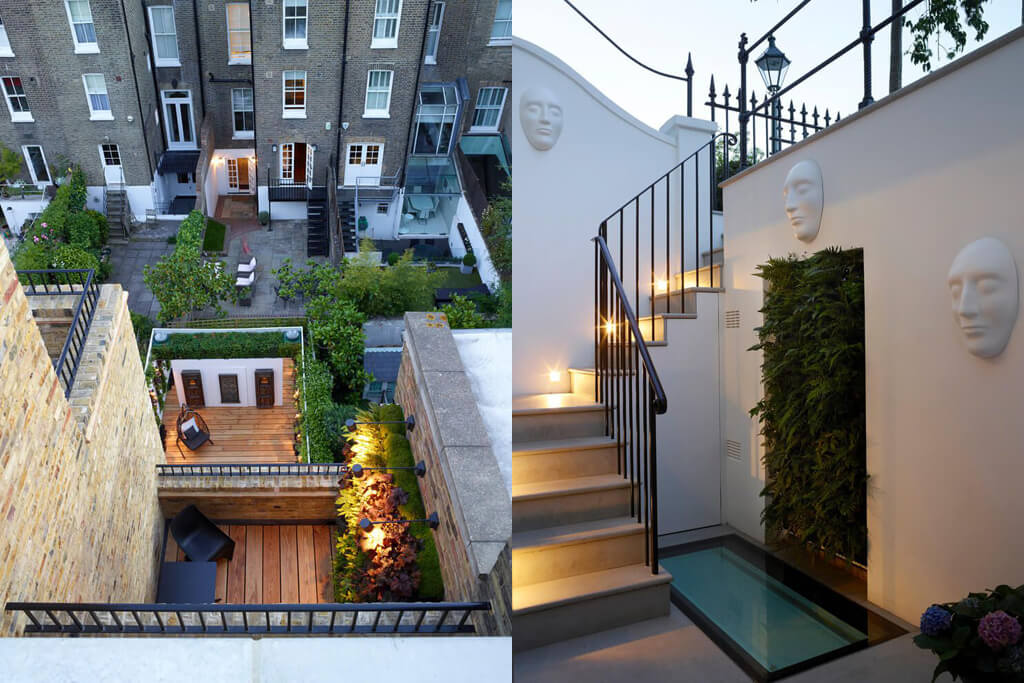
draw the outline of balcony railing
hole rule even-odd
[[[363,634],[467,634],[476,632],[470,618],[473,612],[490,610],[490,602],[287,604],[267,604],[249,605],[227,604],[81,603],[12,602],[5,605],[5,612],[22,612],[30,621],[25,626],[25,634],[182,634],[203,635],[248,634],[358,635]]]
[[[343,463],[260,463],[256,464],[238,463],[214,463],[210,464],[156,464],[158,476],[340,476],[346,474],[348,467]]]
[[[54,368],[63,387],[65,397],[70,396],[94,315],[99,292],[99,287],[93,270],[22,270],[17,273],[27,296],[65,296],[79,294],[78,300],[75,305],[68,335],[57,359],[53,361]]]

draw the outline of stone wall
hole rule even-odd
[[[403,357],[396,390],[396,399],[406,414],[416,417],[416,428],[408,433],[415,459],[426,461],[427,473],[420,483],[427,513],[437,512],[441,523],[435,534],[445,586],[445,599],[455,601],[488,600],[493,612],[475,614],[473,618],[478,634],[510,635],[511,573],[508,539],[511,534],[511,504],[469,381],[447,322],[440,313],[406,313]]]
[[[5,246],[0,245],[0,521],[0,605],[10,601],[92,601],[145,602],[154,600],[163,523],[158,504],[154,466],[164,458],[127,309],[127,296],[118,285],[104,285],[70,399],[65,398]],[[0,612],[0,635],[20,635],[23,620]]]
[[[194,504],[210,519],[220,522],[256,522],[279,523],[283,522],[334,523],[337,518],[335,502],[338,496],[338,477],[314,475],[290,476],[259,475],[254,476],[159,476],[159,493],[161,509],[165,517],[172,518],[188,504]]]

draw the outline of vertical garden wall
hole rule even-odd
[[[860,562],[866,562],[866,478],[863,250],[825,250],[803,259],[792,256],[772,259],[758,267],[756,274],[765,281],[763,325],[755,330],[760,342],[749,350],[762,350],[764,397],[750,412],[759,419],[765,442],[766,485],[760,495],[767,497],[762,518],[771,536],[787,531],[801,541]]]

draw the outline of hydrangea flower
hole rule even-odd
[[[37,236],[33,236],[33,239],[35,243],[38,243],[39,241],[39,237]]]
[[[48,227],[48,224],[46,222],[42,222],[41,225],[41,227],[46,228]]]
[[[1007,646],[1016,644],[1020,639],[1022,632],[1021,626],[1017,619],[1002,610],[998,610],[985,615],[980,621],[978,627],[978,633],[991,650],[997,651]]]
[[[937,636],[948,630],[951,626],[953,615],[945,609],[937,605],[932,605],[922,614],[920,625],[921,632],[929,636]]]

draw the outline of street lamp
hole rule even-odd
[[[769,36],[769,45],[764,52],[755,62],[766,86],[773,98],[772,109],[773,125],[772,154],[781,150],[781,111],[780,104],[776,96],[781,87],[791,62],[782,51],[777,48],[774,36]]]

